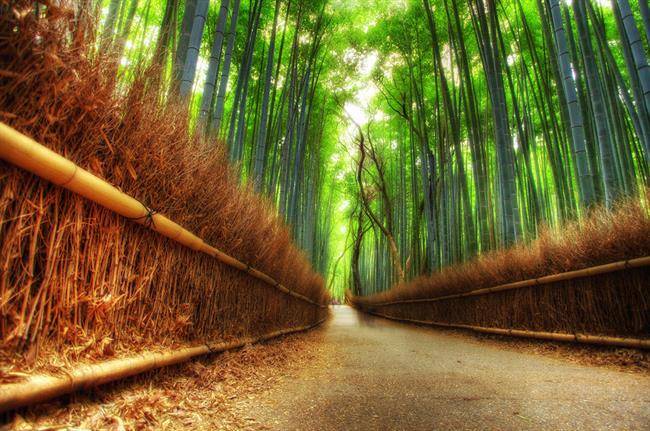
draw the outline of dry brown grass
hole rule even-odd
[[[73,194],[0,161],[0,365],[20,360],[22,366],[36,364],[47,354],[59,349],[58,359],[97,358],[150,345],[161,346],[208,339],[222,339],[261,334],[283,328],[314,323],[327,311],[283,294],[260,281],[201,254],[182,247]],[[178,109],[161,106],[144,73],[127,89],[118,91],[112,60],[88,55],[92,41],[73,31],[72,16],[67,10],[48,4],[47,16],[36,20],[32,2],[20,1],[0,9],[0,120],[60,153],[204,238],[207,242],[266,273],[289,288],[321,303],[328,299],[321,277],[313,271],[305,256],[294,246],[288,229],[279,222],[271,205],[240,184],[230,168],[222,145],[189,136],[187,115]]]
[[[270,389],[282,381],[294,376],[307,366],[317,362],[325,367],[328,357],[323,353],[322,330],[316,330],[309,333],[286,336],[282,340],[259,344],[238,350],[200,359],[165,370],[104,386],[85,393],[72,395],[67,398],[36,406],[6,415],[7,428],[13,430],[39,430],[56,428],[87,430],[251,430],[269,429],[266,425],[254,419],[256,411],[250,411],[250,407]],[[0,430],[4,429],[2,425],[3,419],[0,414]]]
[[[597,208],[581,221],[575,221],[559,229],[545,229],[535,242],[485,254],[470,262],[449,268],[431,276],[424,276],[374,296],[351,299],[353,303],[363,309],[376,309],[381,306],[384,314],[412,319],[495,327],[570,332],[574,331],[608,334],[650,336],[650,290],[647,282],[650,271],[647,267],[491,294],[432,302],[399,304],[380,306],[384,302],[446,296],[559,273],[650,255],[650,213],[643,203],[650,198],[650,189],[641,198],[632,198],[622,201],[612,212]]]

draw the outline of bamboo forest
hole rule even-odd
[[[650,72],[647,65],[650,18],[645,2],[640,3],[636,22],[629,2],[574,1],[571,5],[550,1],[444,1],[432,5],[430,1],[226,1],[113,1],[105,5],[99,2],[103,50],[114,49],[120,57],[120,75],[126,83],[139,67],[155,66],[159,72],[159,98],[189,105],[193,133],[204,134],[215,145],[225,145],[243,180],[270,198],[319,272],[331,274],[338,297],[348,286],[363,294],[386,290],[394,283],[469,259],[479,253],[535,238],[542,225],[556,226],[581,215],[594,205],[612,206],[621,196],[638,195],[648,180],[650,143]],[[358,281],[353,278],[352,267],[359,268]]]
[[[65,429],[644,429],[650,422],[650,87],[650,6],[641,0],[0,0],[0,430]]]

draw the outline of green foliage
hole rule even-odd
[[[222,119],[215,131],[214,111],[205,124],[197,119],[222,0],[212,0],[207,14],[192,96],[185,102],[193,114],[195,133],[204,133],[218,145],[228,145],[233,162],[239,164],[243,182],[257,178],[256,185],[278,208],[292,228],[294,236],[320,271],[329,275],[331,288],[338,298],[352,285],[356,269],[364,294],[387,289],[404,273],[406,278],[434,271],[506,244],[535,238],[540,225],[558,225],[589,212],[581,190],[593,186],[597,203],[615,195],[633,195],[649,178],[650,111],[646,105],[638,52],[634,57],[616,5],[593,0],[574,0],[575,6],[559,1],[572,78],[564,84],[549,0],[281,0],[275,40],[272,44],[275,0],[241,0],[229,74],[223,78],[226,42],[220,54],[217,81],[227,82]],[[115,31],[100,27],[103,34],[112,34],[113,47],[125,35],[121,77],[127,83],[135,69],[153,64],[161,71],[160,97],[175,103],[173,56],[156,55],[165,50],[173,54],[183,30],[183,0],[138,0],[130,29],[125,27],[132,0],[120,0]],[[573,136],[569,114],[583,118],[584,138]],[[641,35],[646,34],[637,5],[632,5],[633,17]],[[574,87],[578,104],[567,103],[565,84]],[[171,35],[162,47],[166,9],[173,12],[166,24]],[[102,23],[105,27],[111,0],[102,1]],[[374,154],[359,165],[361,148]],[[583,160],[584,175],[578,175],[577,161]],[[647,37],[641,37],[643,52],[648,54]],[[229,20],[236,0],[229,0]],[[581,158],[580,143],[586,148],[586,158]],[[272,65],[266,62],[273,45]],[[596,104],[600,93],[605,106]]]

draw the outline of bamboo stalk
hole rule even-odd
[[[326,308],[327,304],[321,304],[284,286],[266,274],[250,266],[206,243],[196,235],[159,213],[154,213],[145,205],[136,199],[124,193],[112,185],[80,167],[71,161],[10,127],[0,122],[0,158],[5,160],[40,177],[90,200],[116,213],[132,220],[190,249],[208,254],[223,263],[244,272],[262,281],[284,293],[321,308]]]
[[[214,343],[209,342],[201,345],[180,348],[170,352],[149,352],[136,356],[111,360],[96,364],[81,365],[63,376],[39,375],[29,377],[26,381],[15,383],[0,385],[0,413],[36,404],[67,394],[82,390],[86,390],[103,384],[123,379],[152,370],[185,362],[198,356],[232,350],[250,344],[257,343],[288,334],[306,331],[322,324],[327,319],[323,319],[314,324],[302,327],[279,330],[256,338],[249,337],[235,341]]]
[[[542,285],[579,278],[592,276],[633,268],[637,268],[646,266],[650,266],[650,256],[616,262],[583,269],[556,274],[522,281],[505,284],[489,288],[485,288],[463,293],[430,298],[407,299],[383,302],[372,304],[373,307],[412,303],[431,302],[481,295],[509,290]]]
[[[549,340],[553,341],[572,342],[587,344],[604,345],[643,349],[650,349],[650,339],[626,338],[620,337],[602,336],[574,333],[575,334],[522,330],[485,327],[461,324],[427,321],[404,318],[400,318],[372,311],[365,310],[367,313],[391,320],[444,327],[449,328],[467,329],[483,333]]]

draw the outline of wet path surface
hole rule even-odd
[[[323,342],[330,346],[322,358],[247,402],[246,409],[251,419],[268,429],[287,430],[369,430],[496,429],[500,430],[541,429],[633,429],[650,430],[650,376],[620,372],[603,368],[577,365],[557,359],[502,349],[436,330],[402,324],[360,314],[347,307],[335,307],[332,318],[323,330]]]

